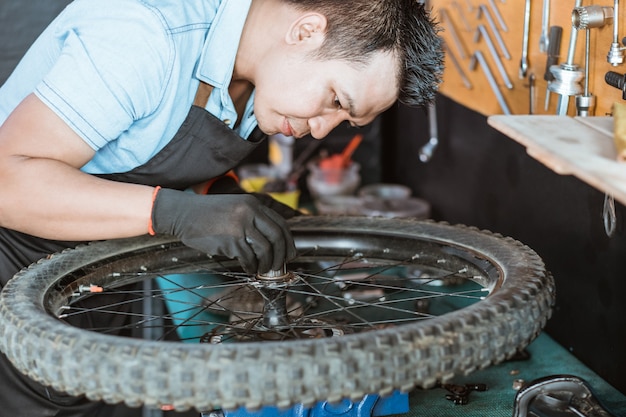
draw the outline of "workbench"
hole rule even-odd
[[[594,394],[610,412],[617,416],[626,416],[626,396],[608,384],[565,349],[546,334],[542,334],[526,348],[530,356],[527,360],[508,361],[473,373],[467,376],[455,378],[451,382],[458,385],[483,383],[487,385],[487,392],[471,392],[467,405],[457,405],[446,399],[447,391],[441,387],[428,390],[416,390],[410,393],[409,400],[410,410],[405,417],[509,417],[513,415],[515,397],[517,392],[513,387],[517,380],[528,382],[547,376],[567,374],[582,378],[590,385]]]

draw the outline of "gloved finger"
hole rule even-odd
[[[238,245],[237,258],[245,273],[253,274],[257,273],[258,269],[258,258],[252,246],[252,239],[246,236],[245,241]]]
[[[274,211],[265,207],[263,211],[267,216],[256,216],[254,222],[256,227],[259,232],[263,234],[271,246],[270,266],[272,270],[280,270],[286,261],[287,253],[287,249],[289,245],[293,245],[293,241],[290,236],[285,234],[285,229],[288,229],[284,219]]]
[[[257,268],[253,271],[256,273],[267,273],[272,267],[274,258],[273,247],[266,237],[256,229],[251,230],[246,232],[246,236],[245,240],[254,253],[257,261]]]

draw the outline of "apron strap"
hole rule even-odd
[[[194,105],[205,109],[210,95],[214,87],[204,82],[200,81],[193,104]]]

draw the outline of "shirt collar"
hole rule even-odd
[[[198,79],[218,88],[224,88],[229,85],[232,77],[236,55],[245,21],[251,4],[251,0],[224,0],[220,4],[205,41],[196,74]]]

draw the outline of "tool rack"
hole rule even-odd
[[[547,27],[558,26],[562,28],[560,51],[558,55],[558,65],[567,61],[572,30],[572,16],[577,0],[433,0],[431,6],[435,17],[442,25],[446,49],[446,67],[441,88],[442,94],[467,107],[484,115],[506,114],[494,91],[498,90],[512,115],[542,114],[553,115],[557,114],[558,95],[552,92],[548,109],[544,108],[547,83],[544,78],[548,54],[542,50],[540,41],[545,27],[544,5],[549,4]],[[595,111],[589,115],[604,116],[610,114],[612,103],[622,100],[622,90],[609,85],[605,81],[605,74],[610,71],[622,74],[626,72],[626,63],[614,67],[606,60],[613,42],[613,18],[607,18],[602,26],[589,28],[589,69],[588,90],[596,99]],[[578,29],[573,63],[584,73],[585,68],[586,30]],[[524,47],[525,17],[527,2],[530,6],[528,21],[527,68],[524,77],[519,76]],[[626,1],[620,0],[618,11],[619,43],[626,34]],[[613,10],[615,1],[611,0],[582,0],[581,7],[597,6]],[[477,56],[483,58],[495,81],[495,86],[489,82],[483,63],[472,63],[472,56]],[[577,115],[573,96],[570,101],[567,114],[571,116]],[[534,76],[534,94],[531,102],[531,86]]]

